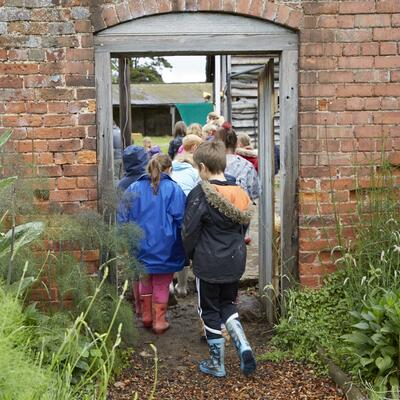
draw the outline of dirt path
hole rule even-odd
[[[344,398],[329,379],[317,377],[311,369],[295,362],[287,362],[279,364],[270,362],[259,362],[257,372],[253,377],[247,378],[240,374],[238,359],[232,343],[228,343],[226,350],[226,363],[227,377],[218,379],[205,376],[198,371],[197,363],[207,355],[207,345],[200,340],[200,326],[196,312],[195,296],[193,293],[185,299],[179,299],[179,304],[169,310],[169,318],[172,327],[163,335],[157,336],[138,325],[138,344],[131,358],[130,367],[119,376],[110,391],[109,400],[132,400],[137,391],[140,400],[148,399],[154,380],[154,357],[149,344],[153,343],[157,348],[159,357],[157,389],[155,399],[165,400],[172,399],[176,400],[251,399],[290,400],[303,399],[340,400]],[[247,335],[257,355],[263,354],[267,349],[270,332],[264,321],[244,323]]]

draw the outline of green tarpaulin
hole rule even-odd
[[[213,103],[203,102],[205,103],[185,103],[175,104],[180,114],[182,119],[187,126],[193,123],[198,123],[202,125],[206,123],[208,113],[213,111]]]

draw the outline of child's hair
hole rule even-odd
[[[220,116],[217,112],[211,111],[213,112],[209,112],[207,116],[207,123],[212,123],[220,118]]]
[[[213,174],[223,173],[226,167],[226,155],[225,148],[224,144],[220,141],[205,142],[199,145],[193,156],[194,162],[200,167],[201,162],[207,167],[209,171]]]
[[[159,184],[160,186],[161,173],[172,167],[172,162],[169,156],[165,154],[156,154],[149,162],[147,168],[154,194],[158,194]]]
[[[192,134],[191,134],[184,137],[182,142],[183,148],[186,151],[190,151],[193,146],[201,144],[203,141],[199,136]]]
[[[239,133],[238,136],[238,141],[243,147],[247,147],[251,145],[251,139],[249,135],[245,133]]]
[[[218,128],[217,126],[211,123],[208,123],[202,128],[203,132],[206,137],[212,132],[216,132]]]
[[[225,145],[226,149],[229,149],[235,151],[237,144],[238,139],[236,133],[232,127],[229,123],[224,123],[222,127],[217,130],[216,138],[217,140],[221,140]]]
[[[175,125],[173,134],[174,138],[179,137],[177,136],[182,136],[182,137],[186,136],[186,129],[187,131],[186,124],[182,121],[178,121]]]
[[[192,123],[187,129],[187,136],[190,135],[195,135],[201,138],[202,138],[202,134],[203,134],[202,130],[202,126],[200,124],[196,123]]]

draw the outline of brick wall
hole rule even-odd
[[[319,285],[323,272],[333,270],[328,248],[334,244],[334,220],[329,178],[334,178],[334,197],[341,202],[340,208],[346,236],[352,236],[350,215],[354,210],[352,191],[355,186],[354,163],[362,165],[379,150],[384,136],[386,149],[393,162],[399,162],[400,132],[400,0],[291,1],[239,0],[128,0],[91,1],[85,0],[0,0],[0,128],[13,127],[14,137],[8,148],[35,159],[38,172],[48,175],[51,183],[50,201],[56,202],[69,211],[82,207],[96,207],[96,149],[94,76],[92,32],[141,16],[170,11],[224,11],[263,18],[299,30],[301,44],[299,65],[300,89],[300,240],[299,269],[302,282],[307,285]],[[359,174],[367,173],[366,169],[359,168]],[[323,218],[316,218],[319,212]]]

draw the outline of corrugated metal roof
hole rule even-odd
[[[131,105],[172,105],[178,103],[199,103],[204,102],[203,91],[212,94],[213,88],[213,83],[176,83],[170,84],[166,83],[164,84],[131,84]],[[115,83],[112,87],[112,95],[113,105],[119,105],[119,85]]]

